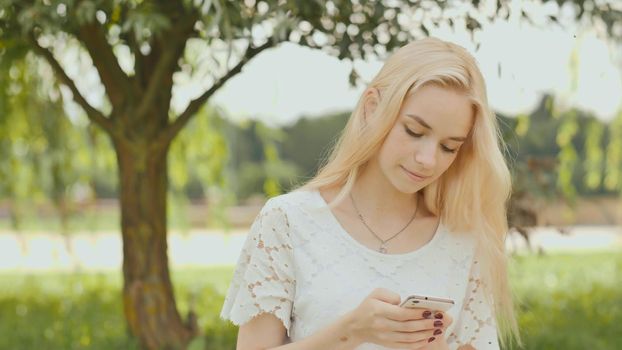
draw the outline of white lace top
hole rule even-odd
[[[477,261],[474,256],[474,242],[469,235],[449,232],[441,222],[432,240],[417,250],[403,254],[384,254],[371,249],[358,242],[343,229],[318,191],[295,191],[269,199],[251,226],[240,256],[220,316],[238,325],[244,324],[255,316],[265,312],[273,314],[281,320],[291,341],[295,342],[320,330],[360,304],[364,298],[376,288],[385,288],[400,294],[403,300],[412,293],[452,298],[456,303],[448,312],[455,320],[443,334],[451,350],[467,343],[477,349],[499,349],[496,324],[483,292]],[[388,349],[379,345],[368,343],[358,346],[357,350]]]

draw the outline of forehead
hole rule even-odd
[[[407,115],[416,115],[432,128],[433,132],[443,137],[455,137],[453,136],[465,137],[469,133],[474,117],[473,105],[469,98],[463,93],[456,90],[429,84],[422,87],[406,97],[402,104],[399,117],[417,124],[415,120]]]

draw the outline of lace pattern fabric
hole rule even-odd
[[[257,315],[264,313],[271,313],[280,319],[289,333],[295,288],[294,261],[290,236],[288,219],[283,209],[275,205],[273,200],[269,200],[262,209],[252,225],[237,263],[233,278],[220,316],[225,317],[237,325],[244,324]]]
[[[447,340],[450,350],[458,349],[461,346],[469,345],[477,349],[500,349],[497,336],[497,328],[490,304],[485,293],[485,285],[481,278],[478,259],[473,259],[462,309],[457,320],[454,331],[449,334]]]
[[[238,326],[263,313],[271,313],[281,320],[291,341],[296,341],[315,333],[357,306],[374,288],[385,288],[398,292],[403,299],[412,294],[424,294],[452,298],[457,303],[449,312],[455,321],[445,332],[449,346],[452,350],[469,343],[477,349],[498,349],[494,319],[485,300],[475,258],[473,240],[466,234],[451,232],[441,224],[431,241],[417,250],[406,254],[386,255],[368,248],[354,240],[338,223],[317,191],[296,191],[269,199],[252,225],[240,255],[221,313],[221,318],[230,320]],[[381,350],[387,348],[374,344],[363,344],[356,350]]]

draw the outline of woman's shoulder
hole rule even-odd
[[[299,207],[304,206],[308,206],[314,204],[314,200],[317,193],[315,190],[301,189],[297,189],[292,191],[269,198],[264,207],[272,208],[276,207],[280,208],[285,211],[289,211],[290,209]]]
[[[305,232],[311,229],[318,228],[324,229],[329,222],[330,218],[327,214],[325,202],[318,191],[314,189],[297,189],[286,193],[272,197],[267,201],[262,210],[263,213],[278,212],[282,219],[288,222],[292,227],[296,227],[299,232],[301,230]],[[298,233],[303,234],[303,232]]]

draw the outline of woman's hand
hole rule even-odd
[[[452,320],[448,314],[420,308],[406,308],[400,307],[400,295],[386,289],[379,288],[375,290],[364,299],[359,306],[349,313],[349,333],[360,343],[373,343],[387,347],[399,349],[426,349],[426,345],[433,345],[435,341],[441,338],[446,328],[451,324]]]
[[[445,337],[439,337],[434,341],[429,344],[422,349],[423,350],[449,350],[449,347],[446,341]],[[458,349],[461,350],[463,349]]]

